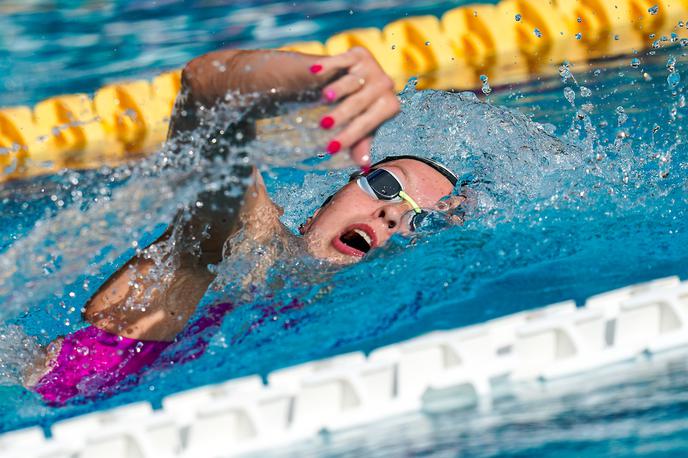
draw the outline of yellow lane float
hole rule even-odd
[[[491,84],[504,84],[525,80],[535,75],[553,74],[563,61],[573,62],[624,54],[651,46],[657,41],[665,42],[688,36],[688,0],[503,0],[496,4],[475,4],[458,7],[445,12],[441,17],[423,16],[399,19],[381,28],[359,28],[338,33],[323,42],[313,41],[292,43],[279,48],[313,54],[336,54],[358,46],[366,47],[402,88],[410,76],[419,76],[418,86],[422,88],[453,89],[475,89],[481,85],[480,75],[488,75]],[[0,180],[23,177],[67,167],[91,167],[154,151],[165,140],[168,123],[180,85],[180,70],[160,74],[151,81],[140,80],[111,84],[98,90],[92,99],[83,94],[52,97],[39,103],[34,107],[12,107],[0,109]]]

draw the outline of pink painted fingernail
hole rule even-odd
[[[323,70],[323,66],[319,64],[315,64],[310,67],[310,69],[311,73],[316,74]]]
[[[333,102],[336,98],[336,93],[331,89],[327,89],[324,94],[325,98],[328,102]]]
[[[322,118],[320,122],[320,126],[324,129],[329,129],[333,127],[335,123],[334,119],[330,116],[326,116]]]
[[[370,172],[371,168],[371,166],[369,165],[363,165],[365,166],[361,166],[361,170],[363,174],[366,174]]]
[[[339,152],[341,148],[341,144],[340,142],[336,140],[332,140],[327,146],[326,151],[331,155],[333,155]]]

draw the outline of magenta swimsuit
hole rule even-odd
[[[197,337],[195,351],[183,358],[186,362],[201,355],[207,346],[209,339],[206,330],[219,327],[223,317],[233,306],[228,303],[222,303],[208,308],[207,313],[192,324],[173,342],[165,342],[138,340],[112,334],[94,326],[87,326],[64,337],[59,353],[53,361],[50,371],[39,380],[34,389],[47,403],[60,405],[79,395],[90,397],[108,390],[130,375],[137,374],[144,368],[150,365],[171,345],[180,340],[192,337],[203,332],[202,336]]]

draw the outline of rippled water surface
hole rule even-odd
[[[18,369],[35,342],[42,344],[81,326],[80,308],[97,287],[139,248],[160,236],[181,203],[193,202],[202,185],[191,171],[219,181],[199,159],[175,155],[167,148],[143,162],[113,170],[73,172],[8,184],[0,190],[0,319],[4,324],[0,348],[8,357],[0,384],[0,431],[138,400],[156,401],[169,392],[248,374],[266,374],[277,368],[348,351],[367,350],[435,329],[466,325],[565,299],[583,300],[592,294],[657,277],[688,274],[686,229],[688,161],[686,144],[684,84],[676,76],[687,72],[685,51],[677,46],[637,55],[639,66],[626,57],[560,69],[563,76],[496,90],[488,96],[407,89],[402,96],[404,113],[382,128],[375,143],[374,155],[413,153],[443,160],[466,180],[465,225],[453,226],[440,214],[431,216],[412,240],[399,237],[357,265],[337,270],[300,256],[281,262],[268,272],[268,283],[284,285],[276,291],[257,283],[227,318],[201,359],[179,366],[156,366],[116,394],[59,408],[46,407],[38,397],[17,385]],[[522,426],[506,407],[486,420],[464,425],[450,415],[408,420],[433,423],[432,428],[418,429],[420,448],[407,448],[407,453],[443,456],[492,444],[494,454],[547,454],[546,444],[555,442],[563,450],[601,455],[613,453],[615,439],[650,445],[662,435],[623,427],[639,415],[634,406],[643,399],[647,423],[674,431],[659,450],[685,449],[684,404],[665,401],[685,386],[686,369],[679,365],[654,371],[631,388],[608,388],[611,398],[624,392],[626,403],[598,402],[581,412],[574,403],[560,402],[560,412],[542,421],[528,419],[532,442],[514,443]],[[293,149],[262,145],[248,151],[264,167],[269,191],[285,210],[284,221],[292,230],[344,181],[349,169],[311,170],[273,165],[287,156],[304,165]],[[257,27],[246,33],[204,40],[184,33],[122,55],[96,61],[106,67],[100,77],[87,65],[73,69],[64,91],[78,83],[95,88],[103,79],[152,73],[226,41],[266,43],[282,37],[256,34]],[[300,35],[320,36],[350,21],[347,4],[305,2],[291,10],[291,3],[238,6],[222,16],[203,13],[205,6],[183,14],[183,21],[197,21],[201,36],[212,28],[208,24],[230,23],[231,15],[285,13],[283,25],[304,22]],[[236,299],[251,252],[243,262],[222,263],[220,281],[204,296],[203,305]],[[405,13],[390,2],[362,2],[353,11],[363,19],[382,22]],[[91,2],[94,17],[116,17],[142,40],[129,6]],[[561,433],[569,428],[583,436],[591,417],[616,433],[591,444]],[[27,102],[46,94],[38,75],[4,103]],[[179,19],[173,1],[164,11],[171,31]],[[45,50],[45,61],[64,64],[61,52]],[[25,19],[36,14],[55,15],[57,23],[70,13],[16,13]],[[136,18],[155,12],[136,1]],[[38,37],[39,53],[27,54],[36,66],[44,58]],[[436,7],[420,2],[408,12],[429,11]],[[183,352],[195,342],[183,342],[170,351]],[[296,297],[304,307],[287,307]],[[328,166],[323,160],[304,163]]]
[[[227,46],[255,48],[279,46],[291,41],[325,38],[339,31],[353,27],[380,27],[393,20],[407,15],[440,14],[450,8],[468,3],[464,0],[363,0],[359,1],[331,0],[278,1],[272,0],[163,0],[60,0],[7,0],[0,4],[0,106],[33,103],[56,94],[94,91],[105,83],[125,79],[151,77],[162,71],[180,67],[195,56]]]

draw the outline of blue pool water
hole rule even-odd
[[[34,103],[57,94],[94,91],[106,83],[124,79],[153,77],[162,71],[180,67],[193,57],[223,47],[275,47],[289,42],[325,38],[350,27],[380,27],[391,21],[408,15],[439,14],[451,8],[468,2],[461,0],[364,0],[358,1],[328,0],[280,1],[270,0],[212,1],[190,0],[145,0],[139,1],[117,0],[64,0],[57,2],[46,0],[8,0],[0,4],[0,106]]]
[[[441,158],[471,182],[464,226],[450,226],[437,214],[412,241],[399,237],[358,265],[336,270],[304,258],[282,262],[269,273],[269,281],[285,285],[276,291],[257,283],[237,311],[227,317],[202,358],[181,366],[155,368],[116,394],[52,409],[17,384],[17,371],[8,363],[0,380],[0,432],[32,424],[47,424],[64,417],[137,400],[157,401],[170,392],[249,374],[266,374],[277,368],[348,351],[367,350],[436,329],[461,326],[566,299],[582,300],[593,294],[640,281],[670,275],[688,276],[686,227],[688,162],[686,143],[684,85],[666,77],[687,72],[685,50],[677,46],[639,55],[641,66],[632,66],[630,56],[571,67],[572,77],[543,79],[494,91],[481,102],[474,95],[404,91],[402,115],[381,130],[375,145],[376,155],[410,152]],[[168,181],[176,172],[157,168],[164,151],[145,162],[115,170],[71,172],[3,185],[0,189],[0,291],[1,351],[20,362],[26,333],[42,344],[81,326],[80,308],[96,288],[133,253],[133,243],[144,246],[160,234],[174,215],[177,203],[190,201],[198,190],[198,182],[172,188]],[[342,2],[271,3],[263,2],[185,9],[175,2],[157,5],[93,2],[77,9],[7,14],[0,21],[25,29],[20,48],[9,47],[16,65],[0,82],[8,89],[0,97],[0,104],[28,103],[53,93],[95,89],[105,80],[154,74],[163,68],[178,67],[191,56],[226,43],[261,45],[281,42],[285,35],[261,35],[260,19],[276,13],[284,34],[321,38],[351,22],[350,7]],[[276,201],[285,207],[284,222],[293,229],[345,180],[346,171],[317,172],[270,166],[275,155],[258,149],[253,157],[267,166],[267,184]],[[458,2],[370,2],[359,2],[352,10],[359,24],[379,25],[407,13],[438,12]],[[542,445],[556,440],[562,448],[602,455],[611,449],[560,438],[567,427],[585,425],[592,413],[567,414],[570,422],[530,423],[542,444],[531,443],[518,453],[546,453]],[[223,282],[205,295],[203,305],[236,298],[244,266],[228,263],[220,267]],[[602,402],[593,409],[607,428],[634,417],[633,400],[646,399],[647,390],[628,390],[623,413]],[[427,450],[454,450],[448,446],[472,434],[470,429],[453,429],[451,418],[432,431]],[[656,402],[646,405],[650,417],[667,426],[686,415],[685,403]],[[647,382],[659,393],[681,391],[687,372],[680,366],[668,374],[659,370]],[[505,411],[501,430],[487,430],[498,444],[493,454],[508,454],[518,427]],[[47,77],[22,64],[48,62],[55,71],[65,69],[64,87],[46,87]],[[62,24],[71,19],[82,25],[68,29],[85,44],[88,33],[104,33],[85,51],[78,49]],[[127,52],[109,53],[110,40],[126,40]],[[652,440],[629,428],[625,437],[635,443]],[[45,38],[33,27],[42,22],[56,24]],[[682,425],[670,440],[682,445],[688,434]],[[245,28],[218,32],[238,16]],[[302,308],[286,307],[296,297],[305,304]],[[184,352],[187,342],[172,351]]]

